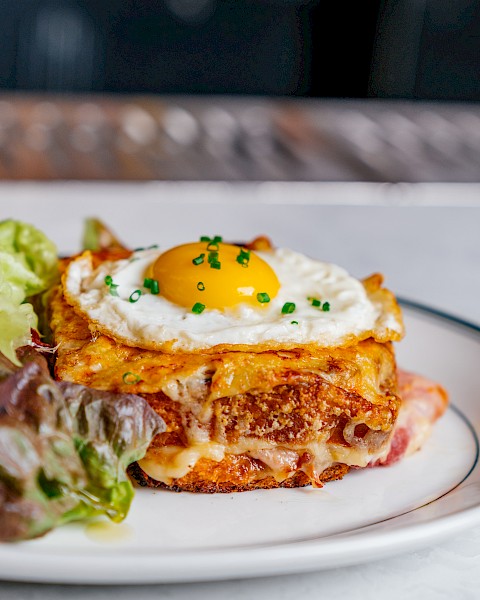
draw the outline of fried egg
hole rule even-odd
[[[289,249],[281,248],[263,251],[255,251],[224,243],[219,237],[182,245],[163,251],[156,247],[134,251],[128,259],[101,262],[96,268],[90,252],[85,252],[70,263],[63,277],[65,298],[89,322],[91,330],[100,332],[129,345],[147,349],[177,352],[192,352],[235,347],[288,348],[313,344],[320,347],[339,346],[370,337],[383,341],[401,338],[403,327],[399,310],[389,310],[393,297],[369,293],[364,285],[340,267],[313,259]]]

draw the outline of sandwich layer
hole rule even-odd
[[[167,432],[156,437],[143,461],[130,471],[141,484],[200,492],[235,491],[282,486],[291,487],[310,484],[321,486],[326,481],[342,477],[350,467],[363,467],[386,458],[390,439],[400,406],[394,356],[391,344],[368,339],[352,345],[335,348],[314,347],[280,350],[244,351],[232,348],[213,353],[168,353],[129,346],[91,329],[90,324],[67,303],[60,286],[53,294],[51,304],[51,322],[55,343],[59,344],[56,377],[97,388],[141,394],[167,423]]]

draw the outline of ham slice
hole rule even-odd
[[[368,465],[369,467],[390,465],[413,453],[419,449],[430,435],[434,423],[445,411],[448,404],[448,396],[444,389],[438,384],[422,376],[399,370],[398,375],[399,394],[402,399],[402,403],[390,443],[390,447],[385,457],[374,461]]]

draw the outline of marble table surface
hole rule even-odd
[[[149,238],[166,245],[198,236],[198,232],[216,231],[231,239],[244,239],[258,233],[269,233],[278,245],[286,245],[342,265],[358,277],[378,270],[386,275],[388,286],[399,295],[480,324],[480,185],[450,185],[300,184],[268,184],[248,185],[216,184],[133,184],[29,184],[4,184],[0,186],[0,219],[9,216],[35,223],[55,240],[63,253],[78,249],[82,216],[97,215],[111,223],[119,236],[134,246]],[[463,532],[440,544],[392,558],[360,565],[305,574],[221,582],[132,586],[73,586],[27,583],[0,582],[0,599],[5,600],[55,600],[67,597],[73,600],[168,598],[178,600],[188,599],[261,598],[265,600],[314,597],[369,599],[374,598],[471,599],[480,597],[480,526]],[[156,219],[146,218],[155,213]]]

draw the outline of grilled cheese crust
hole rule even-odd
[[[237,491],[278,486],[291,487],[309,484],[320,486],[326,481],[342,477],[351,466],[363,467],[386,456],[388,443],[400,406],[397,390],[395,358],[390,342],[370,338],[337,348],[304,347],[287,349],[257,348],[223,348],[203,353],[171,353],[132,347],[99,332],[67,303],[61,285],[52,295],[50,309],[54,342],[59,345],[56,366],[56,378],[83,384],[94,388],[135,393],[142,395],[167,423],[167,432],[156,437],[143,460],[130,471],[141,484],[200,492]],[[391,301],[395,310],[399,310],[393,298],[381,291],[381,278],[375,276],[364,283],[372,295],[381,294],[382,301]],[[136,384],[127,384],[122,376],[130,371],[141,379]],[[108,253],[93,256],[95,261],[105,259]]]

